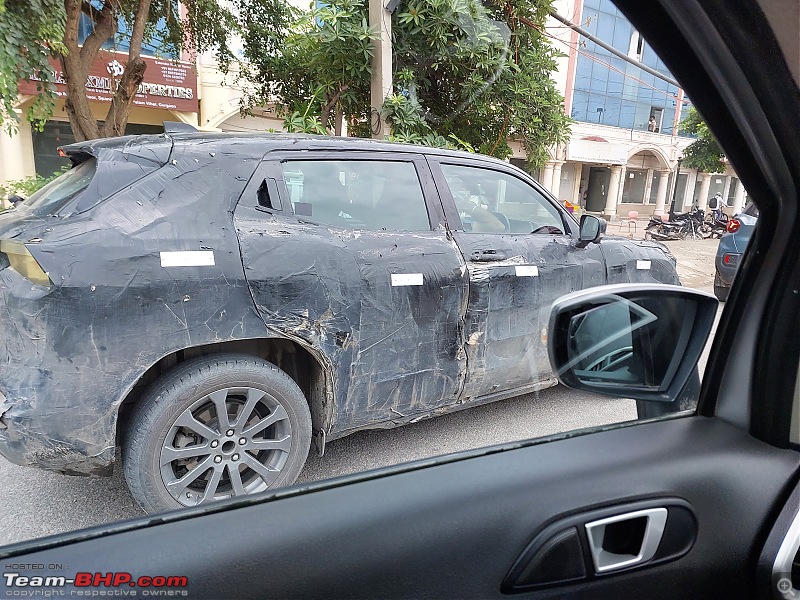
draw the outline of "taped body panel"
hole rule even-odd
[[[470,283],[470,294],[464,351],[468,359],[468,379],[464,395],[466,400],[543,381],[555,383],[547,354],[547,328],[551,303],[557,298],[572,291],[605,283],[605,270],[602,255],[596,245],[579,248],[573,238],[567,235],[534,234],[522,235],[467,233],[457,232],[455,237],[467,261]]]
[[[447,239],[444,230],[425,233],[383,232],[339,230],[247,209],[244,198],[235,215],[248,280],[258,309],[268,327],[277,331],[288,330],[324,355],[334,369],[335,412],[331,415],[328,433],[335,437],[338,432],[401,416],[425,412],[457,399],[465,372],[464,358],[458,356],[467,284],[457,247]],[[422,285],[392,285],[392,274],[421,273]]]
[[[676,269],[676,260],[661,243],[644,240],[630,240],[625,238],[608,236],[603,238],[599,244],[606,262],[608,283],[660,283],[680,285]]]
[[[114,457],[118,405],[142,374],[162,357],[174,351],[214,342],[265,336],[269,334],[254,308],[244,275],[229,210],[264,151],[262,144],[236,144],[237,161],[222,161],[195,145],[176,144],[167,164],[66,222],[31,218],[23,212],[10,211],[0,218],[0,238],[40,239],[26,248],[48,273],[53,286],[35,288],[11,269],[0,270],[0,339],[5,351],[0,373],[0,388],[11,405],[2,418],[6,428],[0,430],[0,449],[9,460],[73,474],[108,473]],[[166,268],[161,266],[160,252],[214,251],[215,265]],[[99,162],[117,163],[131,154],[99,146]]]

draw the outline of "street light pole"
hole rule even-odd
[[[679,156],[677,160],[677,172],[673,188],[673,194],[670,211],[669,212],[671,218],[675,213],[675,207],[677,191],[678,184],[681,164],[683,157]]]

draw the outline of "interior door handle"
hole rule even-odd
[[[631,512],[602,519],[585,524],[588,539],[595,568],[597,573],[604,573],[646,562],[655,555],[661,540],[666,524],[668,512],[666,508],[653,508]]]

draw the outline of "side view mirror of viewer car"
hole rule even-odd
[[[551,311],[548,341],[550,362],[561,383],[575,389],[645,401],[671,402],[676,400],[694,372],[713,325],[718,301],[712,295],[678,286],[651,284],[620,284],[592,288],[563,296],[554,303]]]
[[[583,215],[580,220],[580,233],[579,237],[582,244],[587,244],[593,242],[597,242],[606,231],[607,223],[604,219],[591,215]]]

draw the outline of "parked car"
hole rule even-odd
[[[104,526],[0,549],[0,559],[21,578],[82,575],[83,595],[125,595],[130,582],[183,578],[186,584],[171,591],[196,598],[538,598],[623,599],[796,598],[800,590],[800,420],[798,315],[800,199],[800,57],[795,26],[800,8],[795,0],[617,0],[617,4],[684,87],[704,116],[749,193],[758,200],[762,225],[752,234],[751,249],[735,283],[738,289],[722,312],[704,373],[698,409],[657,421],[614,424],[529,440],[515,441],[272,492]],[[570,348],[570,324],[601,314],[611,295],[629,305],[628,316],[642,318],[648,345],[630,344],[635,355],[615,364],[655,375],[648,381],[630,377],[586,379],[587,373],[572,373],[575,386],[615,393],[645,382],[644,392],[671,396],[695,359],[715,308],[710,295],[673,289],[668,295],[688,300],[675,304],[658,297],[664,293],[655,288],[590,290],[581,298],[562,299],[552,312],[567,329],[550,332],[553,348]],[[572,349],[591,358],[595,345],[617,339],[589,337]],[[638,370],[649,355],[656,370]],[[11,594],[23,596],[28,590],[8,585]],[[554,351],[556,368],[564,366]]]
[[[0,218],[1,335],[9,354],[0,378],[3,406],[0,452],[11,461],[72,474],[109,473],[120,443],[129,488],[145,510],[154,511],[256,492],[293,482],[304,464],[313,435],[320,454],[326,441],[367,428],[386,428],[555,385],[546,350],[546,328],[551,302],[565,293],[607,283],[636,282],[678,283],[674,258],[661,244],[604,236],[599,218],[583,216],[583,227],[523,171],[501,161],[471,154],[362,140],[265,135],[173,134],[76,143],[61,149],[75,166],[66,174]]]
[[[714,295],[722,302],[726,301],[740,263],[741,258],[747,247],[753,230],[758,220],[758,209],[755,204],[749,203],[742,212],[736,215],[728,221],[727,226],[728,232],[721,237],[715,261]]]

